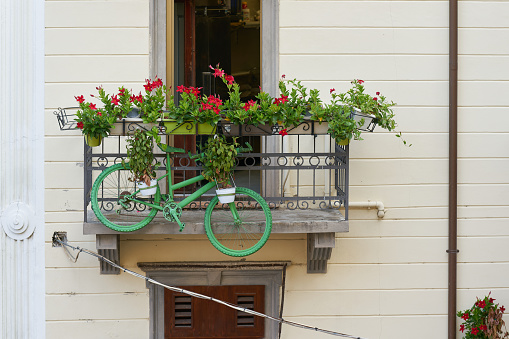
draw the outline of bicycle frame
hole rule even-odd
[[[172,183],[171,174],[171,167],[166,166],[166,174],[156,179],[158,183],[166,177],[168,178],[169,184],[168,201],[173,201],[174,193],[175,190],[188,186],[205,179],[202,174],[197,176],[183,181],[175,184]],[[176,204],[180,207],[183,208],[200,197],[215,186],[215,183],[210,182],[205,185],[181,201]],[[133,193],[130,198],[130,201],[152,207],[158,210],[158,211],[162,211],[164,207],[159,205],[153,204],[139,199],[131,198],[132,196],[136,196],[141,190],[137,190],[137,191]],[[167,155],[167,164],[171,164],[170,163],[171,156],[169,152]],[[156,195],[161,196],[160,188],[158,184]]]

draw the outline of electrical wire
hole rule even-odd
[[[237,305],[187,290],[180,288],[163,284],[157,281],[125,268],[119,265],[105,257],[97,253],[81,247],[71,245],[64,241],[55,233],[52,240],[62,245],[68,256],[71,261],[76,262],[80,253],[82,252],[95,257],[125,272],[142,279],[155,285],[157,285],[169,290],[198,298],[212,301],[223,305],[233,309],[277,322],[281,324],[285,324],[296,327],[336,336],[355,339],[366,339],[364,338],[347,334],[324,329],[307,325],[279,318],[274,317],[252,310],[241,307]],[[79,252],[74,258],[67,249],[67,247]]]

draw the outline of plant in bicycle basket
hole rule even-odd
[[[505,311],[505,307],[494,303],[494,299],[490,297],[491,292],[482,299],[478,299],[472,307],[464,311],[458,311],[457,316],[464,320],[460,326],[460,330],[464,335],[463,339],[496,339],[509,338],[509,334],[506,329],[504,320],[502,318]]]
[[[226,139],[223,135],[219,135],[209,138],[203,150],[205,155],[201,158],[203,171],[202,175],[209,181],[216,181],[218,185],[224,188],[230,187],[229,180],[232,172],[236,164],[237,149],[238,147],[237,138],[233,138],[233,143],[228,143]]]
[[[110,129],[114,127],[113,123],[116,119],[115,117],[108,114],[106,110],[97,108],[95,104],[86,102],[82,94],[81,96],[75,96],[75,98],[78,102],[80,106],[76,114],[75,120],[77,124],[76,128],[81,129],[83,135],[93,138],[103,138],[109,136]]]
[[[130,169],[132,176],[131,181],[139,182],[143,182],[148,186],[150,186],[150,180],[156,177],[155,168],[159,167],[159,163],[154,164],[154,160],[153,147],[155,138],[157,143],[161,140],[158,134],[157,127],[155,127],[150,131],[145,131],[138,129],[131,135],[127,138],[127,155]],[[122,165],[127,168],[124,158],[122,161]]]

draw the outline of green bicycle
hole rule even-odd
[[[91,192],[91,200],[92,208],[99,221],[108,227],[116,231],[127,232],[138,230],[151,222],[160,210],[166,220],[178,223],[181,232],[186,225],[180,220],[184,207],[196,200],[215,186],[215,182],[209,182],[179,202],[174,200],[174,192],[179,189],[204,180],[202,175],[174,184],[172,183],[171,166],[171,156],[176,153],[185,153],[184,149],[158,144],[159,148],[166,153],[167,164],[164,175],[157,179],[156,191],[154,195],[144,196],[140,193],[145,189],[140,189],[136,183],[129,180],[130,174],[128,163],[125,168],[120,164],[113,165],[102,172],[94,182]],[[248,256],[254,253],[264,246],[270,235],[272,227],[272,216],[267,202],[256,192],[247,188],[236,187],[235,194],[235,201],[227,204],[220,203],[218,197],[214,196],[210,201],[205,211],[204,224],[206,234],[213,246],[224,254],[236,257]],[[161,193],[159,182],[165,178],[168,182],[167,189],[168,193]],[[239,152],[252,151],[252,147],[247,143],[248,148],[239,148]],[[204,154],[190,155],[190,159],[200,159]]]

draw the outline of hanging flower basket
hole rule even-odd
[[[140,195],[143,196],[148,196],[156,194],[157,188],[157,179],[152,179],[150,183],[150,186],[148,186],[143,182],[139,182],[137,183],[138,187],[140,190]]]
[[[236,189],[237,188],[233,187],[232,188],[216,189],[216,194],[221,204],[231,203],[234,202],[235,198]]]

